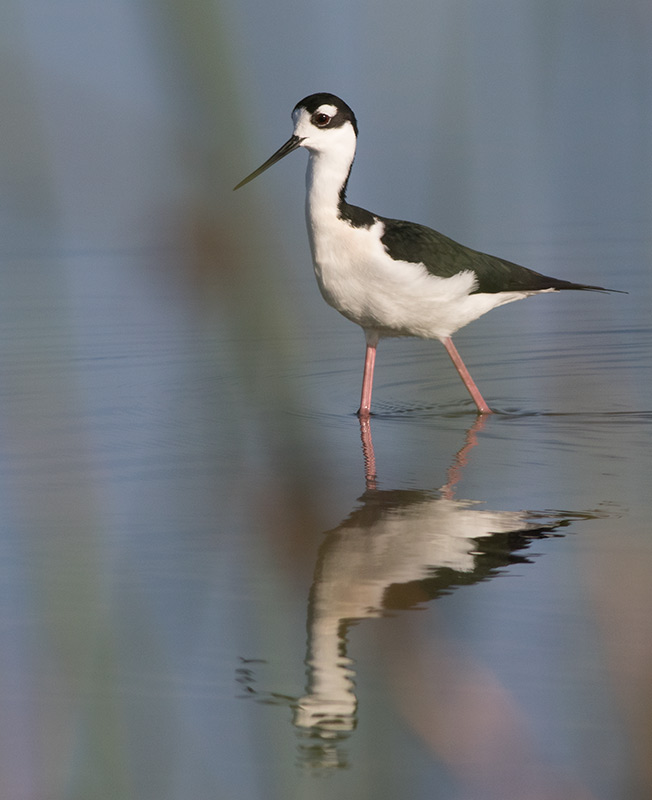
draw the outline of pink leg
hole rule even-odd
[[[488,414],[493,413],[483,398],[475,383],[471,377],[457,350],[450,336],[442,341],[452,361],[477,407],[480,414]]]
[[[358,416],[362,418],[368,418],[370,414],[373,379],[377,342],[373,342],[367,341],[363,378],[360,407],[358,411]]]

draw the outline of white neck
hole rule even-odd
[[[306,214],[310,223],[315,224],[337,215],[338,206],[341,192],[346,183],[355,153],[355,137],[352,130],[349,135],[340,137],[339,141],[332,141],[327,150],[310,150],[306,176]],[[343,133],[350,133],[346,129]]]

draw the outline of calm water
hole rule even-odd
[[[652,795],[652,494],[652,240],[652,80],[652,5],[641,0],[394,3],[252,2],[7,1],[0,5],[3,110],[0,262],[0,800],[648,800]],[[357,110],[361,143],[350,185],[350,199],[381,214],[425,222],[472,246],[559,277],[626,290],[628,294],[557,294],[499,308],[456,335],[456,344],[495,415],[481,422],[440,344],[407,340],[380,343],[372,423],[361,429],[356,417],[364,347],[362,334],[322,302],[311,273],[303,219],[304,154],[296,154],[235,195],[230,189],[288,138],[292,105],[314,91],[335,91]]]
[[[457,342],[480,388],[499,413],[480,422],[439,344],[400,340],[380,344],[374,418],[362,430],[355,415],[364,345],[361,333],[322,304],[310,275],[281,284],[279,294],[223,292],[216,300],[187,278],[183,252],[82,254],[9,260],[1,282],[2,527],[0,536],[2,796],[9,798],[397,798],[629,798],[649,796],[652,541],[650,483],[652,471],[652,327],[649,310],[649,243],[621,238],[601,258],[599,245],[579,239],[568,244],[576,259],[594,261],[593,277],[631,294],[544,296],[498,310],[458,335]],[[284,313],[266,316],[260,310],[277,305]]]

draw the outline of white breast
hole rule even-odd
[[[489,294],[471,294],[475,286],[475,275],[469,270],[449,278],[436,277],[429,273],[424,265],[391,259],[381,242],[385,226],[379,220],[370,228],[356,228],[338,217],[317,219],[308,212],[308,227],[316,278],[324,299],[347,318],[366,329],[375,330],[382,336],[415,336],[423,338],[443,339],[496,306],[525,297],[525,293],[517,292]]]
[[[473,271],[465,271],[449,278],[434,277],[423,264],[393,260],[380,242],[385,226],[379,218],[371,228],[356,227],[339,217],[340,192],[346,183],[355,147],[355,135],[343,127],[340,139],[325,151],[311,150],[306,177],[306,218],[316,277],[324,299],[347,318],[370,331],[376,331],[379,336],[414,336],[424,338],[445,339],[462,327],[497,306],[525,297],[528,293],[512,292],[488,294],[471,294],[476,286]]]

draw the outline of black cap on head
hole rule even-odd
[[[353,111],[342,99],[330,93],[315,93],[304,98],[297,103],[294,110],[302,108],[312,115],[320,106],[327,104],[335,107],[338,111],[327,127],[341,127],[346,121],[350,122],[357,137],[358,133],[357,121]]]

